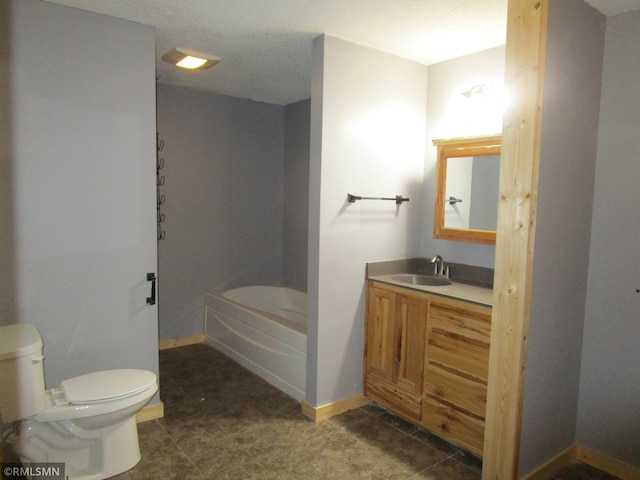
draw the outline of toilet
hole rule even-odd
[[[3,423],[19,421],[18,436],[15,449],[23,463],[52,462],[63,462],[68,480],[97,480],[111,477],[132,468],[140,459],[140,455],[135,414],[149,402],[158,389],[156,375],[150,371],[135,369],[123,369],[99,371],[64,380],[58,387],[45,391],[43,345],[41,337],[34,326],[26,324],[0,325],[0,417]]]

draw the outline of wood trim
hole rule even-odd
[[[159,350],[163,350],[168,349],[201,343],[204,343],[205,339],[205,333],[198,333],[198,334],[168,339],[159,339]]]
[[[482,480],[505,480],[517,478],[518,471],[527,339],[530,313],[537,200],[543,90],[545,67],[548,0],[508,0],[508,9],[505,66],[505,85],[513,100],[511,108],[505,113],[503,125],[499,201],[490,361]]]
[[[488,146],[500,146],[502,134],[498,133],[499,134],[464,137],[460,137],[447,139],[436,139],[432,141],[433,145],[447,147],[451,149],[451,147],[462,147],[466,150],[473,147],[483,147],[478,149],[479,153],[483,153],[485,148]],[[463,153],[459,155],[451,155],[454,156],[467,156],[467,153]]]
[[[634,480],[640,478],[640,468],[628,464],[580,444],[574,444],[525,476],[521,477],[520,480],[546,480],[566,466],[575,460],[584,463],[623,480]]]
[[[302,400],[302,413],[314,422],[318,422],[340,414],[353,409],[366,405],[370,401],[362,394],[358,394],[353,396],[342,399],[338,401],[323,405],[318,407],[314,406],[306,400]]]
[[[152,420],[164,417],[164,405],[161,401],[157,404],[151,405],[145,407],[136,414],[136,422],[141,423]]]
[[[583,445],[577,445],[576,460],[578,460],[624,480],[636,480],[640,478],[640,468],[628,464],[607,455],[591,449]]]
[[[576,459],[576,453],[578,448],[578,444],[573,444],[565,450],[561,452],[528,474],[520,478],[520,480],[546,480]]]

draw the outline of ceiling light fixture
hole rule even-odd
[[[174,47],[162,56],[162,60],[166,62],[182,68],[193,70],[200,70],[212,67],[221,61],[220,57],[210,55],[178,47]]]

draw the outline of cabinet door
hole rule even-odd
[[[373,287],[369,289],[366,332],[366,375],[373,375],[389,382],[394,382],[394,367],[395,357],[394,352],[395,338],[395,302],[396,294],[385,290]]]
[[[424,366],[424,353],[426,338],[426,322],[427,302],[410,296],[399,295],[397,299],[396,312],[397,325],[395,343],[395,372],[397,385],[404,390],[418,394],[422,393]]]
[[[395,412],[418,423],[422,413],[422,396],[426,310],[427,302],[418,300],[384,288],[368,287],[365,364],[365,394]]]

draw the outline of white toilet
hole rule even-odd
[[[23,462],[65,462],[65,472],[70,480],[97,480],[111,477],[132,468],[140,459],[140,455],[135,414],[148,403],[158,389],[156,375],[150,371],[134,369],[108,370],[91,373],[63,381],[59,387],[45,391],[42,348],[43,344],[39,333],[31,324],[0,325],[0,416],[5,423],[21,420],[15,449]]]

